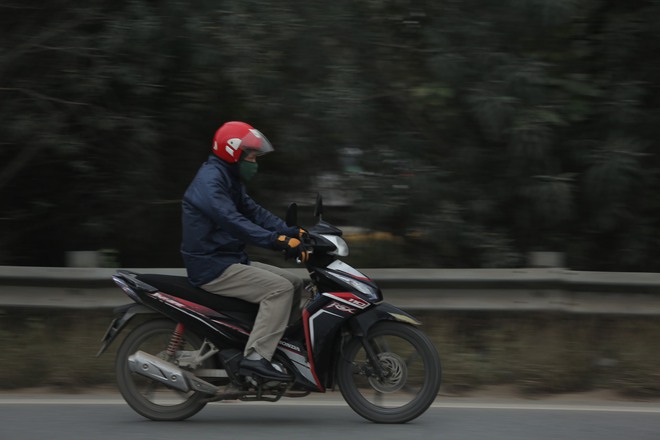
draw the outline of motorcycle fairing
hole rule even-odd
[[[381,290],[375,282],[343,262],[337,260],[326,268],[315,268],[314,272],[311,276],[321,291],[330,291],[340,289],[350,291],[359,296],[365,301],[372,303],[376,303],[382,301],[383,297]]]
[[[198,304],[202,304],[208,308],[225,313],[230,312],[235,312],[247,314],[253,319],[256,315],[258,311],[258,304],[251,303],[235,298],[212,294],[200,288],[191,285],[187,278],[183,276],[164,275],[156,274],[135,274],[138,280],[155,287],[158,291],[174,294],[179,298]]]
[[[118,271],[117,275],[113,278],[133,300],[177,322],[184,322],[187,328],[199,334],[205,334],[212,343],[219,347],[230,347],[242,349],[246,339],[259,306],[237,299],[215,295],[193,286],[189,283],[186,277],[154,274],[138,274],[127,271]]]
[[[350,292],[326,292],[317,295],[307,306],[303,311],[303,320],[308,357],[317,390],[323,392],[327,387],[332,386],[334,378],[333,373],[341,338],[339,334],[345,323],[359,313],[373,306],[354,293]]]

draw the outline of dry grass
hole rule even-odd
[[[63,387],[69,389],[80,388],[113,382],[113,353],[97,359],[95,356],[106,328],[113,315],[107,312],[71,311],[55,313],[46,311],[36,312],[15,310],[2,315],[0,326],[0,363],[3,367],[0,371],[0,388],[7,389],[44,386]]]
[[[660,353],[655,347],[660,336],[660,318],[602,317],[579,315],[559,315],[537,314],[524,316],[520,314],[443,313],[439,316],[420,316],[428,324],[423,327],[431,336],[443,360],[445,392],[460,393],[486,385],[511,384],[521,393],[528,394],[575,392],[597,389],[611,389],[626,395],[656,397],[660,396]]]
[[[443,392],[458,394],[490,385],[512,385],[519,393],[530,394],[574,392],[598,389],[608,389],[632,397],[660,397],[660,352],[656,349],[660,334],[660,317],[601,317],[597,316],[506,313],[493,314],[479,313],[412,313],[424,322],[422,329],[430,335],[440,354],[443,365]],[[42,312],[14,310],[0,314],[0,389],[52,386],[73,389],[114,383],[113,363],[115,346],[100,358],[95,357],[102,337],[112,317],[110,312],[92,311]]]

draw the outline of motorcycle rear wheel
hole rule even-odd
[[[340,390],[345,400],[354,411],[366,419],[378,423],[405,423],[416,418],[425,412],[437,396],[441,381],[441,365],[436,349],[425,334],[416,328],[404,323],[387,321],[379,323],[371,328],[367,337],[367,342],[374,351],[384,375],[379,378],[365,351],[361,338],[353,338],[344,346],[337,370],[337,379]]]
[[[176,325],[173,321],[159,319],[146,322],[137,327],[127,335],[117,352],[115,367],[116,371],[118,389],[127,403],[139,414],[152,420],[163,421],[173,421],[187,419],[200,411],[207,403],[206,396],[198,392],[192,392],[185,393],[167,387],[161,383],[132,372],[129,368],[128,357],[139,350],[163,358],[171,336]],[[185,332],[182,350],[198,350],[202,344],[200,338],[189,332]],[[210,364],[203,367],[210,368]]]

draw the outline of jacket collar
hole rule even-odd
[[[231,164],[219,158],[215,154],[211,153],[209,156],[208,162],[212,164],[217,167],[224,169],[229,174],[233,177],[240,180],[240,175],[239,166],[238,162]]]

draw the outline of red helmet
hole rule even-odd
[[[259,155],[265,154],[274,150],[267,138],[260,132],[248,124],[243,122],[234,121],[223,124],[217,131],[214,136],[213,151],[219,158],[229,163],[234,163],[238,162],[243,151],[248,152],[255,152]]]

